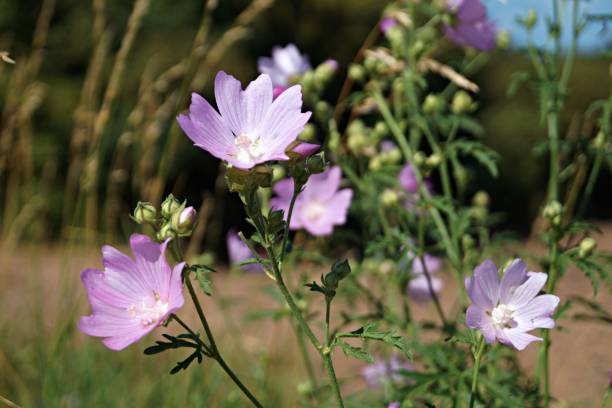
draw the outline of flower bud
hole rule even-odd
[[[421,151],[418,151],[414,153],[413,158],[413,162],[417,167],[421,167],[425,164],[426,158],[425,154]]]
[[[167,197],[162,204],[161,209],[162,216],[167,219],[171,218],[172,216],[181,206],[180,202],[171,194],[167,196]]]
[[[299,136],[299,140],[308,142],[315,141],[316,134],[317,132],[316,128],[313,124],[309,123],[307,123],[302,131]]]
[[[475,242],[473,238],[468,234],[464,234],[462,237],[462,243],[464,251],[467,251],[473,248],[474,248]]]
[[[195,209],[191,207],[184,208],[180,211],[176,211],[173,215],[171,219],[171,228],[175,231],[180,235],[190,234],[194,226],[196,221],[197,213]]]
[[[375,124],[375,125],[373,129],[374,135],[377,139],[381,139],[388,135],[389,130],[387,126],[384,122],[380,121]]]
[[[284,178],[286,174],[285,168],[280,165],[276,165],[272,167],[272,178],[273,182],[279,181],[280,180]]]
[[[331,115],[331,110],[330,106],[327,102],[323,101],[318,101],[315,106],[315,114],[320,120],[327,121]]]
[[[162,226],[162,227],[157,233],[157,239],[160,241],[164,241],[170,238],[170,239],[174,239],[176,236],[176,232],[171,228],[173,227],[169,224],[171,223],[167,223]]]
[[[324,172],[326,167],[326,162],[322,154],[318,154],[310,157],[306,160],[306,167],[309,174],[318,174]]]
[[[348,73],[349,78],[354,81],[356,82],[360,82],[364,80],[366,76],[366,73],[364,69],[361,65],[356,64],[352,64],[349,68]]]
[[[440,154],[436,153],[435,153],[431,155],[426,159],[426,165],[429,169],[433,169],[438,167],[442,161],[442,158]]]
[[[352,133],[348,135],[347,146],[352,153],[356,155],[360,153],[363,148],[367,145],[367,137],[362,133]]]
[[[527,17],[525,21],[525,26],[527,30],[532,30],[535,26],[537,23],[538,17],[537,13],[535,9],[530,9],[528,12]]]
[[[404,42],[404,38],[402,29],[398,26],[397,25],[395,26],[390,28],[385,32],[385,36],[389,41],[393,47],[399,47]]]
[[[381,197],[381,201],[383,206],[386,207],[390,207],[396,205],[399,201],[399,197],[396,191],[392,189],[385,189],[382,194]]]
[[[332,131],[330,134],[328,142],[328,147],[331,152],[336,153],[337,153],[339,148],[340,148],[340,137],[341,139],[340,133],[336,131]]]
[[[509,32],[506,30],[500,30],[498,33],[496,41],[497,43],[497,47],[502,50],[505,50],[509,48],[511,42],[511,38]]]
[[[483,190],[480,190],[473,196],[472,201],[472,205],[476,207],[484,208],[488,208],[490,202],[490,198],[487,192]]]
[[[141,202],[139,201],[133,213],[133,219],[139,224],[151,223],[155,223],[156,219],[156,208],[151,203],[147,202]]]
[[[603,131],[599,131],[597,135],[593,141],[593,147],[598,150],[603,148],[605,144],[605,136]]]
[[[379,155],[372,157],[369,162],[368,167],[371,171],[377,171],[381,169],[382,167],[382,159],[380,155]]]
[[[476,106],[471,97],[466,91],[460,90],[454,94],[453,99],[451,105],[451,109],[453,113],[458,114],[466,113],[474,110]]]
[[[402,154],[400,149],[397,147],[395,147],[388,150],[388,151],[384,153],[386,162],[390,163],[391,164],[395,164],[399,162],[402,158]]]
[[[551,221],[553,221],[562,214],[563,209],[562,204],[555,200],[548,203],[544,208],[542,214],[545,218]],[[558,225],[554,222],[553,223],[554,225]]]
[[[424,113],[428,114],[441,113],[444,109],[446,104],[443,98],[437,95],[433,94],[428,94],[425,99],[423,103],[423,107],[422,108]]]
[[[303,396],[308,396],[312,394],[314,390],[314,388],[311,382],[310,381],[306,381],[299,383],[297,386],[297,393]]]
[[[328,59],[315,68],[314,74],[315,80],[319,83],[324,84],[328,82],[332,77],[338,68],[338,62],[332,59]]]
[[[592,238],[588,237],[582,240],[579,245],[579,252],[578,254],[580,258],[585,258],[593,254],[593,253],[597,246],[597,242]]]

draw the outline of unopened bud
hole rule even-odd
[[[423,113],[430,114],[439,113],[443,111],[445,107],[445,102],[443,98],[437,95],[433,94],[428,94],[425,99],[423,103]]]
[[[374,134],[376,138],[381,139],[388,135],[389,130],[387,126],[384,122],[378,121],[375,125],[373,129]]]
[[[175,231],[180,235],[185,235],[191,233],[196,221],[197,215],[195,208],[191,207],[183,208],[180,212],[176,211],[173,215],[171,221],[171,228]]]
[[[423,152],[422,151],[418,151],[414,153],[413,158],[413,163],[418,167],[422,167],[425,163],[427,158]]]
[[[398,194],[395,190],[391,189],[385,189],[382,194],[381,197],[381,201],[383,205],[383,206],[388,207],[396,205],[399,202],[399,198]]]
[[[472,205],[476,207],[487,208],[489,205],[490,201],[490,197],[489,195],[486,191],[480,190],[473,196],[472,201]]]
[[[385,33],[385,35],[393,47],[399,47],[404,41],[403,33],[402,29],[398,26],[397,25],[388,29]]]
[[[585,258],[593,254],[593,253],[597,246],[597,242],[592,238],[588,237],[582,240],[579,245],[579,257],[581,258]]]
[[[527,17],[525,21],[525,26],[527,30],[532,30],[535,26],[537,23],[538,17],[537,13],[535,9],[530,9],[528,12]]]
[[[322,84],[327,83],[332,77],[338,68],[338,61],[331,59],[329,59],[324,62],[315,68],[314,75],[316,81]]]
[[[324,158],[321,154],[317,154],[310,157],[306,160],[306,167],[309,174],[318,174],[324,172],[326,167],[326,163]]]
[[[156,210],[152,203],[146,202],[138,202],[133,214],[133,218],[138,224],[153,223],[156,221]]]
[[[328,142],[328,147],[331,152],[337,153],[339,148],[340,148],[340,137],[341,139],[340,133],[336,131],[332,131],[330,134]]]
[[[323,101],[318,101],[315,106],[315,115],[321,120],[326,122],[329,118],[331,114],[331,110],[330,106],[327,102]]]
[[[502,50],[505,50],[509,48],[511,42],[511,38],[509,32],[506,30],[501,30],[498,32],[497,39],[497,47]]]
[[[597,135],[593,141],[593,145],[597,150],[602,149],[604,148],[605,142],[605,136],[603,131],[599,131]]]
[[[167,196],[167,197],[162,204],[161,209],[162,216],[167,219],[171,218],[172,216],[181,206],[180,202],[171,194]]]
[[[371,171],[377,171],[381,169],[382,167],[382,159],[380,155],[379,155],[372,157],[369,162],[368,167]]]
[[[286,173],[284,166],[276,165],[272,167],[272,176],[273,182],[279,181],[280,180],[285,177]]]
[[[349,78],[354,81],[356,82],[360,82],[364,80],[366,76],[366,74],[365,70],[361,65],[353,64],[349,67],[348,74]]]
[[[429,169],[433,169],[438,167],[442,161],[442,158],[440,154],[436,153],[435,153],[431,155],[426,159],[426,165]]]
[[[311,382],[309,381],[304,381],[306,382],[302,382],[297,385],[297,390],[298,394],[305,396],[308,396],[312,394],[314,390],[314,388]]]
[[[545,218],[551,221],[555,221],[562,213],[563,209],[562,204],[555,200],[548,203],[544,208],[542,214]],[[557,223],[553,222],[554,225],[557,225]]]
[[[475,242],[473,238],[468,234],[464,234],[462,237],[462,243],[464,250],[465,251],[469,250],[473,248],[474,248]]]
[[[167,223],[158,231],[157,235],[157,239],[160,241],[164,241],[168,239],[172,239],[176,237],[176,233],[172,228],[171,223]]]
[[[300,140],[310,142],[308,141],[313,141],[315,140],[316,132],[316,128],[313,124],[309,123],[307,124],[306,124],[302,132],[300,133],[299,138]]]
[[[384,153],[385,157],[385,159],[388,163],[393,164],[398,163],[402,158],[402,154],[400,149],[396,147],[394,147]]]
[[[454,94],[452,102],[451,107],[452,112],[456,114],[460,114],[469,112],[475,109],[475,104],[472,99],[472,98],[466,91],[460,90]]]

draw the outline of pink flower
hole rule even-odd
[[[320,150],[321,146],[317,144],[310,143],[304,142],[299,142],[296,146],[291,149],[292,152],[298,154],[302,158],[306,158],[314,154]]]
[[[80,275],[87,292],[92,311],[92,315],[82,317],[78,323],[79,330],[90,336],[103,337],[102,344],[113,350],[120,350],[137,341],[161,324],[174,312],[183,305],[181,274],[185,263],[180,263],[171,268],[166,261],[165,252],[168,241],[158,245],[145,235],[134,234],[129,238],[134,260],[111,246],[103,246],[102,251],[104,270],[86,269]]]
[[[468,307],[466,314],[466,323],[469,328],[480,330],[489,345],[497,340],[504,344],[512,346],[518,350],[522,350],[533,341],[543,340],[526,332],[538,328],[552,329],[556,324],[551,317],[559,302],[559,297],[549,294],[537,295],[547,281],[547,274],[539,272],[528,272],[526,264],[521,259],[516,259],[508,266],[500,283],[497,267],[491,260],[486,260],[475,269],[472,277],[466,279],[465,284],[469,296],[473,303]]]
[[[242,262],[255,257],[249,248],[239,237],[235,230],[228,231],[226,240],[229,260],[231,265],[238,265]],[[256,272],[262,271],[262,266],[259,264],[250,264],[239,266],[243,271]]]
[[[447,6],[451,11],[455,13],[456,23],[451,26],[444,26],[445,33],[450,40],[461,46],[469,46],[484,51],[488,51],[496,47],[496,28],[494,23],[487,19],[486,9],[480,0],[448,0]]]
[[[362,375],[367,384],[371,387],[376,388],[381,386],[385,383],[390,381],[396,384],[405,384],[409,382],[408,378],[401,374],[402,371],[413,371],[414,367],[407,361],[402,359],[395,355],[393,355],[387,360],[377,358],[374,363],[370,364],[362,369]]]
[[[189,110],[189,115],[179,115],[177,119],[183,130],[195,145],[207,151],[214,156],[238,168],[249,169],[258,164],[273,160],[288,160],[284,150],[299,136],[310,117],[310,112],[301,113],[302,99],[301,89],[299,84],[288,89],[274,101],[272,83],[268,75],[261,75],[243,91],[240,82],[220,70],[215,79],[215,97],[220,114],[204,99],[196,93],[192,94],[192,100]]]
[[[379,23],[379,27],[380,31],[384,34],[385,33],[393,27],[394,27],[398,24],[396,20],[395,19],[390,17],[387,17],[382,19]]]
[[[422,263],[420,257],[415,257],[412,262],[411,278],[408,285],[408,293],[413,300],[422,301],[431,300],[432,296]],[[439,293],[443,287],[443,281],[435,275],[442,265],[442,260],[429,254],[425,254],[423,257],[424,262],[431,279],[431,286],[434,293]]]
[[[339,190],[341,178],[341,169],[337,166],[333,166],[322,173],[311,176],[295,203],[290,226],[291,230],[305,229],[311,234],[317,236],[331,235],[335,226],[342,225],[346,222],[347,213],[352,199],[352,189],[345,189]],[[272,208],[284,210],[286,218],[294,188],[294,180],[289,178],[277,182],[273,189],[277,196],[271,199],[270,204]]]
[[[413,208],[416,202],[419,198],[419,187],[418,180],[411,165],[409,164],[403,167],[398,176],[398,180],[400,184],[408,194],[408,197],[405,203],[405,207],[409,209]],[[433,192],[433,188],[431,182],[428,178],[425,178],[423,182],[424,182],[424,186],[429,192]]]
[[[297,47],[293,44],[289,44],[285,47],[274,47],[272,51],[272,57],[262,57],[258,59],[258,69],[260,73],[269,75],[275,88],[275,92],[282,93],[295,79],[311,69],[311,66],[307,56],[301,54]]]

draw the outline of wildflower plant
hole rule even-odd
[[[568,80],[575,55],[575,39],[562,67],[560,50],[537,50],[532,43],[528,48],[534,71],[517,75],[510,88],[529,80],[538,94],[550,165],[547,198],[542,210],[547,255],[541,259],[520,255],[490,229],[497,219],[490,211],[492,196],[474,186],[471,174],[478,172],[497,178],[500,155],[481,141],[483,129],[474,117],[479,87],[469,78],[484,64],[496,45],[497,31],[480,0],[453,0],[430,2],[392,2],[349,68],[336,106],[324,99],[325,89],[340,70],[336,61],[329,59],[314,67],[294,44],[275,48],[257,63],[261,74],[244,89],[238,80],[220,70],[214,84],[216,107],[194,92],[187,112],[177,116],[178,125],[197,148],[221,160],[228,190],[240,197],[249,230],[227,233],[229,261],[245,270],[264,272],[282,305],[272,315],[286,317],[295,331],[308,379],[299,388],[301,405],[372,406],[407,407],[421,404],[441,406],[550,406],[549,339],[571,304],[555,295],[556,285],[571,262],[587,274],[596,293],[601,282],[609,285],[610,256],[597,250],[593,227],[582,220],[594,184],[610,152],[610,99],[595,102],[589,112],[597,121],[597,136],[576,142],[565,141],[571,154],[561,156],[559,113],[568,94]],[[103,247],[104,271],[86,270],[82,275],[93,312],[78,323],[85,334],[101,337],[107,347],[118,350],[132,344],[157,327],[177,322],[182,334],[169,335],[144,351],[150,355],[173,349],[189,349],[192,353],[171,370],[174,374],[207,357],[216,361],[254,406],[265,405],[224,361],[191,279],[208,295],[212,295],[211,266],[186,263],[180,243],[192,235],[199,216],[194,208],[170,195],[160,206],[139,201],[131,217],[149,233],[130,238],[134,260],[110,247]],[[338,352],[363,362],[364,388],[348,397],[337,368]],[[184,288],[193,302],[204,333],[192,329],[180,317]],[[519,365],[517,354],[528,347],[540,347],[535,379]],[[558,38],[559,16],[548,22],[551,37]],[[580,34],[578,9],[574,0],[574,37]],[[520,21],[529,32],[536,22],[532,16]],[[172,250],[176,264],[172,267],[165,258],[166,247]],[[430,313],[425,320],[418,319],[415,304]],[[573,169],[580,164],[589,176],[578,178]]]

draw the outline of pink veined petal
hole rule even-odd
[[[536,328],[553,328],[555,323],[553,319],[550,318],[558,305],[560,300],[557,296],[548,294],[538,296],[533,299],[527,304],[516,310],[514,319],[517,323],[519,328],[526,330],[530,330]]]
[[[149,293],[149,288],[146,282],[141,279],[140,275],[133,272],[137,269],[136,263],[132,259],[115,248],[105,244],[102,248],[102,253],[104,269],[104,280],[106,285],[123,294],[128,298],[132,299],[135,295],[143,297]]]
[[[546,283],[547,279],[547,274],[540,272],[527,272],[527,280],[517,288],[514,291],[512,296],[506,304],[515,309],[519,309],[531,301],[536,296]]]
[[[480,0],[464,0],[460,2],[459,8],[457,12],[457,17],[460,21],[465,22],[474,22],[486,18],[486,9]]]
[[[245,120],[242,131],[248,134],[256,131],[260,123],[263,119],[272,102],[273,96],[273,88],[271,78],[266,74],[260,74],[257,79],[250,83],[244,91],[242,96]]]
[[[326,201],[332,198],[339,189],[342,175],[341,170],[339,166],[332,166],[322,173],[311,176],[301,196],[305,199],[316,199],[319,201]]]
[[[305,222],[302,220],[301,224],[305,230],[309,232],[312,236],[327,236],[332,234],[333,230],[333,224],[325,222],[317,221],[319,222]],[[291,226],[295,229],[298,229],[293,225],[293,221]]]
[[[79,319],[78,324],[79,329],[84,333],[91,336],[102,337],[109,337],[117,335],[124,335],[139,332],[143,329],[143,325],[138,320],[131,317],[126,310],[125,316],[120,316],[105,314],[95,314],[88,316],[84,316]],[[155,326],[150,326],[151,330]]]
[[[137,234],[133,234],[130,238],[130,243],[135,259],[137,268],[132,273],[144,282],[150,296],[156,293],[164,300],[169,299],[170,274],[170,267],[166,261],[165,252],[169,239],[160,245],[153,241],[148,236]]]
[[[90,305],[94,313],[108,311],[111,307],[115,309],[120,308],[124,310],[131,306],[133,302],[130,291],[123,288],[114,288],[107,283],[106,277],[104,272],[93,269],[85,269],[81,274],[81,279],[86,289]]]
[[[506,304],[509,302],[517,288],[524,283],[527,278],[527,265],[520,259],[515,259],[506,269],[500,285],[500,299],[501,303]]]
[[[139,332],[135,332],[129,335],[123,335],[108,337],[102,340],[102,343],[108,348],[115,351],[119,351],[134,343],[138,341],[152,330],[147,329],[143,329]]]
[[[310,117],[311,112],[301,113],[302,103],[302,97],[300,85],[296,85],[286,90],[274,100],[267,112],[257,131],[261,139],[261,143],[266,153],[261,160],[266,161],[273,157],[286,156],[284,152],[290,143],[296,140],[298,135],[303,131],[305,125]]]
[[[345,224],[349,208],[352,200],[353,192],[351,189],[344,189],[337,192],[327,201],[326,205],[327,207],[325,217],[324,217],[326,221],[334,225],[341,225]]]
[[[182,307],[184,303],[184,297],[182,291],[182,272],[186,262],[182,262],[177,264],[173,267],[172,272],[170,277],[168,298],[169,308],[168,315],[172,313]]]
[[[273,190],[277,196],[285,199],[290,200],[293,194],[294,190],[294,183],[293,179],[289,178],[284,179],[280,180],[274,185]]]
[[[491,260],[485,260],[475,268],[473,276],[466,280],[466,287],[471,300],[478,306],[487,310],[491,310],[496,305],[499,298],[499,280],[497,268]]]
[[[540,338],[524,332],[516,327],[511,329],[503,329],[498,332],[500,342],[512,346],[519,351],[524,350],[531,342],[542,341],[542,338]]]
[[[466,324],[469,328],[474,329],[480,330],[484,337],[487,344],[491,344],[495,342],[496,338],[496,331],[492,323],[491,319],[485,310],[475,305],[469,305],[466,311]]]
[[[207,151],[214,156],[223,160],[230,154],[234,152],[235,148],[234,137],[229,128],[219,115],[206,100],[194,93],[192,96],[192,102],[190,106],[190,115],[179,115],[177,118],[179,125],[195,145]]]
[[[260,73],[269,75],[274,86],[278,88],[282,88],[284,90],[287,84],[287,77],[285,73],[276,66],[271,58],[266,57],[262,57],[258,59],[258,69]],[[275,98],[278,95],[274,95]]]
[[[240,82],[232,76],[227,74],[223,71],[219,71],[216,76],[214,89],[215,97],[219,111],[224,120],[228,123],[230,128],[234,135],[242,134],[245,123],[245,113],[243,103],[243,92]]]

